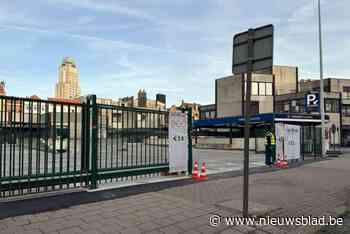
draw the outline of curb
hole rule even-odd
[[[159,181],[152,183],[137,184],[132,186],[113,188],[108,188],[104,190],[92,191],[87,191],[83,189],[80,191],[75,191],[74,193],[52,194],[48,196],[42,193],[40,197],[30,197],[26,199],[19,200],[17,199],[6,201],[0,203],[0,219],[30,214],[35,214],[43,212],[52,211],[67,208],[74,206],[115,199],[122,198],[129,196],[152,192],[157,192],[166,189],[194,184],[197,183],[206,183],[210,181],[236,177],[243,175],[243,170],[236,171],[232,171],[209,175],[208,180],[198,182],[193,180],[190,178],[183,178],[176,180]],[[270,172],[281,171],[281,169],[273,167],[261,166],[263,167],[250,168],[250,175]],[[315,160],[309,160],[297,163],[283,170],[287,170],[299,167],[305,165],[317,162],[332,159],[317,159]]]

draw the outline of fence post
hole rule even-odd
[[[91,148],[91,184],[90,188],[92,189],[96,189],[97,187],[97,152],[98,134],[97,129],[98,123],[98,119],[96,101],[96,95],[91,95],[89,97],[91,101],[91,114],[92,112],[91,119],[92,123],[91,124],[91,142],[90,140]]]
[[[192,153],[192,109],[190,108],[189,107],[187,111],[188,119],[188,152],[188,171],[189,175],[192,175],[193,156]]]
[[[81,114],[82,114],[81,125],[81,161],[80,159],[81,167],[81,171],[87,175],[85,179],[85,182],[87,186],[89,185],[90,181],[90,176],[89,174],[90,168],[89,164],[90,160],[90,116],[90,101],[89,96],[84,99],[83,104],[83,108]]]

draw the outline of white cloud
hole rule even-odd
[[[91,10],[96,11],[108,12],[113,13],[120,14],[143,19],[154,19],[153,17],[149,15],[145,12],[144,11],[124,6],[114,1],[94,0],[80,0],[76,1],[68,0],[51,0],[48,2],[59,4],[66,4],[74,7]]]
[[[93,22],[94,22],[95,18],[91,16],[81,16],[79,17],[78,17],[77,21],[76,21],[79,26],[84,25],[84,26]]]
[[[315,7],[314,2],[316,1],[307,1],[309,2],[302,3],[291,15],[287,20],[288,23],[293,23],[291,24],[300,23],[302,22],[305,23],[305,19],[308,19],[314,16],[315,14]]]

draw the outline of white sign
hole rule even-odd
[[[275,125],[276,139],[276,154],[278,159],[281,160],[286,160],[299,159],[301,154],[300,147],[300,142],[301,130],[300,126],[284,124],[282,123],[278,123]]]
[[[169,171],[170,173],[183,171],[187,171],[188,161],[188,133],[187,114],[180,112],[170,112],[169,115]]]
[[[284,160],[284,124],[278,123],[275,126],[276,145],[276,155],[277,159],[282,160]]]
[[[307,102],[307,106],[314,106],[318,105],[318,101],[319,101],[316,94],[307,94],[306,100]]]
[[[285,134],[284,149],[286,160],[299,159],[300,157],[300,141],[301,131],[300,126],[292,125],[287,125],[286,123],[285,128]]]

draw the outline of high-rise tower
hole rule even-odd
[[[140,89],[138,93],[138,107],[147,107],[147,94],[145,90],[144,89]]]
[[[6,96],[5,83],[6,82],[2,81],[0,83],[0,96]]]
[[[75,63],[73,59],[71,58],[66,57],[63,61],[59,68],[59,74],[58,83],[56,84],[55,91],[55,98],[66,99],[70,99],[79,98],[81,93],[80,88],[79,77],[78,70]]]

